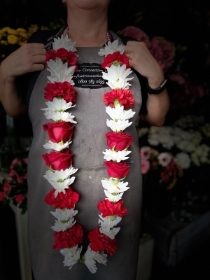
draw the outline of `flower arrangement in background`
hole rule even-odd
[[[155,127],[143,127],[139,129],[140,153],[141,157],[142,169],[144,184],[145,202],[144,210],[147,212],[156,211],[156,215],[161,208],[161,215],[166,215],[170,212],[177,215],[182,219],[180,210],[184,214],[183,208],[187,205],[189,210],[188,202],[192,207],[192,201],[188,201],[194,196],[193,201],[200,202],[198,196],[203,199],[205,193],[205,199],[207,202],[206,188],[209,183],[207,172],[210,166],[210,124],[201,117],[190,115],[179,117],[171,126]],[[179,206],[179,211],[175,208]],[[192,219],[192,215],[188,216]],[[202,177],[202,182],[200,181]]]
[[[6,205],[11,203],[16,206],[22,210],[21,213],[23,214],[26,212],[27,208],[27,165],[28,159],[26,158],[15,158],[10,165],[8,177],[1,182],[0,183],[0,202]]]

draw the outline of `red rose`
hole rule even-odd
[[[15,200],[18,204],[22,203],[25,198],[25,196],[21,194],[19,194],[15,196]]]
[[[65,208],[70,209],[74,208],[75,204],[78,202],[79,198],[79,194],[73,191],[72,188],[68,188],[65,192],[66,193],[60,192],[55,198],[55,189],[53,189],[47,194],[45,198],[45,202],[49,205],[53,206],[56,210],[56,208],[65,209]]]
[[[94,252],[102,251],[106,250],[108,254],[112,255],[116,252],[117,246],[117,244],[116,239],[111,239],[107,236],[102,233],[100,233],[99,228],[96,228],[96,229],[89,232],[88,236],[90,243],[90,247]]]
[[[107,144],[110,149],[114,148],[114,150],[119,151],[121,151],[129,147],[131,144],[133,140],[133,137],[131,135],[124,132],[118,132],[120,133],[113,132],[109,132],[106,134]]]
[[[5,193],[9,193],[12,189],[12,187],[8,182],[4,182],[3,186],[3,190]]]
[[[114,89],[110,92],[108,92],[104,94],[103,100],[106,106],[109,106],[114,107],[114,101],[117,100],[118,100],[119,103],[124,106],[125,109],[132,107],[134,105],[135,101],[133,97],[133,95],[131,91],[127,89]]]
[[[45,91],[44,95],[45,99],[52,101],[54,97],[61,97],[65,99],[67,101],[65,102],[70,102],[75,103],[76,101],[76,92],[73,86],[68,82],[56,82],[54,83],[47,83],[46,87],[44,89]]]
[[[53,245],[53,248],[56,249],[61,249],[74,247],[80,243],[82,242],[83,236],[83,231],[81,225],[77,224],[76,224],[66,231],[56,232],[54,234],[55,241]]]
[[[54,170],[64,170],[68,168],[72,165],[72,160],[73,154],[71,154],[69,150],[64,150],[64,152],[53,152],[42,155],[43,158],[47,166],[48,166]]]
[[[122,162],[116,163],[112,161],[106,161],[104,162],[107,168],[107,170],[109,177],[118,178],[124,178],[129,172],[130,168],[128,164],[126,162]]]
[[[109,67],[114,63],[119,63],[121,65],[125,64],[127,69],[128,67],[129,69],[130,65],[129,60],[127,56],[125,54],[121,54],[118,50],[117,52],[115,52],[111,54],[109,54],[105,57],[103,62],[101,66],[103,68]]]
[[[74,126],[66,122],[62,122],[64,121],[60,122],[48,123],[44,125],[43,124],[43,129],[48,132],[48,136],[51,141],[57,143],[61,142],[62,141],[64,143],[68,141],[68,140],[72,138],[74,131]]]
[[[99,202],[97,206],[99,211],[101,212],[103,217],[110,216],[119,216],[121,217],[128,214],[127,208],[126,210],[123,205],[123,200],[119,200],[119,201],[115,203],[111,202],[107,199],[102,200],[104,201]]]

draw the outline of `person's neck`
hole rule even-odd
[[[97,14],[93,13],[87,13],[86,11],[82,14],[82,16],[80,12],[77,16],[77,13],[72,13],[68,15],[68,20],[67,22],[69,31],[68,32],[71,39],[71,40],[76,42],[76,46],[79,47],[98,46],[102,46],[107,40],[107,32],[108,24],[107,19],[105,15],[99,17]]]

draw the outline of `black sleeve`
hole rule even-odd
[[[142,105],[140,110],[140,114],[145,115],[148,113],[147,108],[147,101],[148,95],[147,88],[146,83],[147,85],[147,79],[136,71],[134,69],[134,71],[138,78],[141,86],[142,101]],[[135,41],[135,39],[133,38],[120,35],[118,35],[121,39],[124,44],[128,43],[126,42],[129,41]]]

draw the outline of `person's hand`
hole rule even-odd
[[[160,83],[164,80],[164,75],[162,70],[160,66],[148,49],[145,43],[143,42],[132,41],[128,41],[126,46],[125,47],[125,53],[129,58],[130,66],[133,68],[143,76],[147,78],[149,83],[150,87],[155,88],[159,87]]]
[[[9,80],[13,81],[17,77],[23,74],[30,73],[28,72],[40,71],[44,69],[45,65],[45,57],[46,51],[44,45],[39,43],[26,43],[8,56],[2,63],[1,66],[2,71],[3,69],[3,74],[6,79]]]

